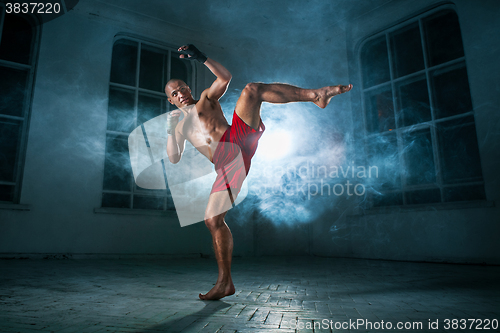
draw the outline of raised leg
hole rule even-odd
[[[262,102],[268,102],[277,104],[295,102],[313,102],[321,108],[325,108],[334,96],[348,91],[352,89],[352,85],[346,85],[329,86],[317,89],[305,89],[286,84],[276,83],[271,84],[257,83],[249,83],[243,90],[237,102],[235,110],[239,117],[247,124],[256,130],[260,124],[260,109]]]
[[[233,245],[233,239],[229,228],[224,220],[227,210],[231,208],[231,202],[226,191],[211,193],[206,212],[205,223],[209,230],[212,236],[215,255],[218,267],[218,278],[214,287],[206,294],[199,294],[199,298],[205,300],[216,300],[234,294],[235,290],[231,276],[231,268]],[[218,214],[220,212],[224,213]]]

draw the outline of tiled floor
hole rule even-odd
[[[464,332],[469,330],[460,329],[466,319],[466,327],[491,328],[488,332],[499,332],[498,323],[477,320],[500,320],[500,267],[493,267],[305,257],[268,257],[264,258],[235,258],[232,270],[237,293],[221,301],[202,301],[197,298],[198,293],[209,291],[216,278],[215,259],[141,260],[0,260],[0,332],[268,332],[329,332],[333,331],[354,332],[410,332],[395,325],[422,325],[421,332],[444,332],[447,320],[459,320],[454,327],[451,321],[449,332]],[[438,330],[429,330],[429,320],[438,324]]]

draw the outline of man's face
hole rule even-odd
[[[175,81],[166,86],[165,91],[168,97],[169,102],[174,105],[178,107],[184,107],[193,104],[194,100],[191,94],[190,88],[182,81]]]

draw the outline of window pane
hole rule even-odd
[[[390,206],[401,205],[403,204],[402,193],[398,192],[399,193],[377,193],[372,195],[371,198],[374,207],[379,207]]]
[[[367,125],[367,130],[372,133],[389,131],[390,130],[395,129],[395,123],[393,105],[392,90],[389,89],[383,90],[372,91],[365,93],[365,101],[367,113],[366,115]]]
[[[104,182],[103,186],[104,190],[131,191],[132,179],[132,175],[129,155],[128,146],[128,140],[126,136],[120,136],[108,135],[106,143],[105,169],[104,172]]]
[[[131,195],[126,194],[104,193],[103,192],[102,203],[102,207],[126,208],[130,208],[130,203]]]
[[[445,12],[441,12],[423,21],[426,38],[428,58],[430,67],[436,65],[464,56],[463,47],[458,17],[454,11],[446,11]]]
[[[15,186],[11,185],[0,185],[0,201],[7,201],[12,202],[14,199],[14,194]]]
[[[418,204],[433,203],[437,203],[441,202],[441,193],[439,189],[430,189],[426,190],[420,190],[408,192],[407,191],[406,196],[407,204]]]
[[[122,39],[116,42],[113,47],[110,82],[134,86],[136,85],[136,74],[138,43]]]
[[[189,61],[179,59],[179,53],[172,52],[171,63],[171,71],[170,78],[174,78],[183,80],[185,82],[190,86],[191,80],[191,66]],[[176,107],[167,102],[167,110],[165,111],[170,111],[176,109]],[[165,68],[164,75],[166,79],[168,76],[167,69]]]
[[[446,202],[457,201],[466,201],[481,200],[485,200],[486,198],[484,187],[483,185],[474,185],[470,186],[460,186],[446,187],[443,191],[444,195],[444,199]]]
[[[430,109],[427,82],[424,76],[408,83],[408,82],[399,83],[396,87],[397,101],[398,113],[397,111],[398,121],[398,126],[400,127],[413,125],[432,120]]]
[[[1,40],[0,47],[0,59],[25,64],[30,64],[31,49],[33,34],[31,25],[22,16],[7,14],[3,16],[5,17]]]
[[[361,63],[363,71],[363,84],[365,88],[378,84],[389,81],[390,79],[389,63],[388,58],[386,37],[385,35],[368,42],[363,46],[361,53]]]
[[[162,99],[157,97],[153,97],[145,95],[140,94],[138,102],[138,112],[137,125],[141,124],[153,118],[162,114]]]
[[[400,77],[424,69],[424,62],[419,24],[417,22],[394,32],[391,36],[391,46],[393,58],[393,65],[395,77]]]
[[[164,210],[165,206],[165,198],[163,197],[158,197],[144,196],[134,195],[134,199],[133,208],[136,209],[145,209],[160,210]]]
[[[447,184],[463,182],[482,181],[482,173],[475,125],[473,116],[470,116],[441,123],[438,126],[438,136],[441,159],[441,166],[443,178],[443,182]]]
[[[435,115],[437,119],[463,113],[471,111],[472,107],[468,78],[466,68],[462,67],[445,72],[438,72],[434,73],[432,81],[433,92],[434,92]]]
[[[422,129],[403,134],[404,156],[406,167],[406,171],[405,175],[407,185],[412,185],[434,183],[436,180],[436,176],[430,129]]]
[[[0,113],[2,114],[23,117],[24,115],[24,109],[26,94],[26,89],[28,77],[28,71],[4,67],[0,67]]]
[[[108,131],[117,131],[125,134],[130,132],[133,128],[166,112],[169,104],[166,98],[142,91],[144,89],[163,93],[165,84],[169,76],[181,79],[190,85],[191,62],[179,59],[179,52],[172,52],[172,57],[168,59],[169,51],[126,40],[119,40],[114,44],[112,60],[111,82],[129,85],[137,88],[129,90],[125,87],[110,86],[108,113]],[[175,209],[172,200],[168,195],[168,190],[156,190],[142,189],[135,184],[131,170],[128,152],[128,142],[125,136],[109,134],[107,140],[103,191],[107,190],[132,192],[133,197],[123,194],[106,194],[107,206],[141,209]],[[140,47],[140,59],[136,58]],[[134,74],[139,67],[138,77]],[[168,66],[169,60],[171,65],[170,70]],[[129,207],[131,201],[133,207]],[[105,200],[103,196],[103,206]]]
[[[391,189],[400,187],[400,167],[396,133],[391,133],[388,135],[382,135],[374,138],[370,138],[368,144],[368,157],[369,167],[378,167],[378,178],[374,180],[376,189]]]
[[[166,84],[163,79],[164,67],[164,58],[165,60],[165,68],[167,65],[165,55],[169,52],[160,50],[152,48],[144,47],[141,50],[140,70],[139,85],[140,87],[146,89],[163,92],[164,90],[164,83]]]
[[[167,210],[175,210],[175,206],[173,200],[171,196],[168,196],[167,199]]]
[[[153,196],[161,196],[165,197],[166,193],[166,190],[162,189],[150,189],[141,187],[136,184],[135,185],[132,192],[136,193],[140,193],[140,195]]]
[[[108,118],[107,129],[110,130],[128,133],[132,131],[135,126],[135,110],[134,112],[135,94],[133,91],[129,91],[113,88],[111,88],[109,94]]]
[[[188,75],[188,61],[179,59],[179,54],[177,53],[172,53],[171,62],[171,74],[170,78],[174,79],[180,79],[189,84]]]
[[[21,137],[20,137],[22,129],[22,122],[14,120],[6,120],[0,118],[0,180],[5,181],[10,181],[14,182],[16,177],[16,167],[18,159],[20,141]]]

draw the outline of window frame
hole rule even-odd
[[[22,116],[16,116],[0,114],[0,119],[4,119],[22,122],[21,129],[20,139],[17,150],[18,154],[16,158],[14,169],[16,173],[15,178],[13,182],[5,181],[0,181],[0,185],[5,185],[14,186],[13,201],[0,201],[0,208],[23,210],[30,210],[30,205],[21,205],[22,188],[28,141],[34,91],[40,44],[42,29],[40,19],[35,15],[29,14],[10,14],[26,19],[32,30],[32,35],[29,64],[23,64],[1,59],[0,60],[0,66],[13,69],[27,71],[27,82],[25,88],[26,93],[24,97]],[[0,44],[3,36],[3,29],[6,15],[5,4],[0,2]]]
[[[459,201],[445,201],[445,192],[447,188],[469,185],[473,186],[480,185],[484,190],[484,172],[482,172],[481,180],[472,182],[462,181],[447,185],[443,181],[443,169],[441,158],[443,154],[440,150],[438,129],[441,123],[469,117],[473,117],[475,130],[477,136],[474,101],[469,89],[471,100],[471,109],[467,112],[436,118],[436,111],[435,94],[432,90],[432,80],[435,73],[448,73],[461,68],[465,69],[469,79],[465,47],[460,29],[460,34],[464,52],[463,56],[434,65],[430,63],[427,47],[423,21],[443,11],[453,11],[458,17],[460,27],[460,18],[454,5],[446,4],[419,12],[377,32],[370,35],[361,41],[357,50],[358,76],[361,88],[361,104],[363,125],[362,132],[362,138],[365,156],[369,156],[369,140],[384,136],[389,137],[391,132],[395,132],[397,147],[399,187],[391,189],[385,189],[379,190],[385,194],[400,194],[402,198],[402,204],[374,206],[373,198],[368,199],[367,205],[373,209],[384,209],[392,207],[412,207],[420,205],[438,205],[449,206],[457,203],[476,202],[483,202],[487,200],[486,193],[484,199]],[[408,185],[402,171],[406,170],[404,148],[404,135],[419,130],[430,130],[435,175],[436,180],[432,183]],[[399,124],[398,113],[398,83],[418,82],[420,77],[425,78],[429,103],[430,120],[410,125]],[[396,76],[395,71],[396,62],[393,58],[393,48],[391,36],[416,23],[418,24],[423,57],[424,68],[408,74]],[[366,44],[384,36],[388,55],[389,80],[366,87],[364,83],[364,72],[362,56]],[[392,104],[394,119],[394,129],[376,132],[369,130],[368,108],[366,101],[367,93],[388,89],[392,94]],[[440,193],[440,201],[435,203],[414,204],[409,202],[408,193],[413,191],[439,189]],[[479,167],[482,171],[482,164],[479,158]]]
[[[101,190],[100,207],[93,210],[98,213],[125,214],[140,214],[156,216],[160,215],[169,214],[174,211],[174,207],[169,206],[168,201],[171,200],[171,195],[167,185],[166,193],[159,195],[152,195],[150,190],[144,190],[138,189],[132,176],[130,188],[128,191],[112,190],[104,190],[104,184],[105,164],[106,160],[104,157],[103,164],[103,176]],[[165,101],[166,105],[165,110],[167,113],[171,107],[167,99],[165,92],[160,92],[139,87],[141,60],[141,52],[144,47],[150,47],[162,50],[167,54],[167,78],[170,78],[171,72],[171,61],[172,53],[178,53],[177,48],[170,44],[164,43],[130,34],[118,34],[113,38],[112,50],[117,42],[121,40],[131,41],[137,43],[137,56],[135,78],[134,86],[111,82],[111,61],[110,64],[110,73],[108,81],[108,98],[107,113],[109,110],[109,99],[111,89],[121,90],[125,90],[134,94],[134,125],[132,129],[136,128],[142,124],[138,124],[138,108],[140,96],[150,96],[159,98]],[[102,206],[104,193],[117,194],[126,194],[130,196],[129,208],[125,208]],[[163,198],[163,209],[152,209],[134,208],[134,197],[137,196],[148,196],[154,198]],[[197,79],[197,74],[196,67],[192,61],[186,61],[186,66],[190,68],[188,75],[191,82],[190,86],[194,96],[196,95]],[[129,132],[125,132],[113,130],[109,130],[106,124],[105,157],[108,153],[108,148],[107,141],[110,136],[119,137],[128,140]],[[113,50],[110,57],[113,58]]]

